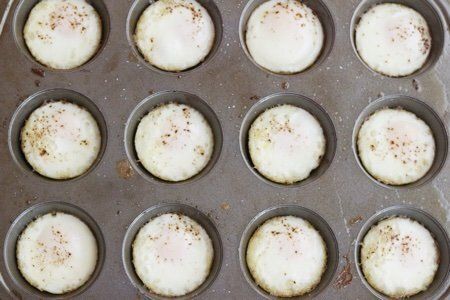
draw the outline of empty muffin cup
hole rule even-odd
[[[101,112],[92,100],[81,94],[72,90],[62,89],[49,89],[35,93],[22,102],[16,110],[13,115],[10,122],[8,134],[8,143],[10,152],[15,163],[23,170],[34,174],[46,180],[57,182],[65,182],[75,180],[82,178],[94,170],[101,160],[106,148],[107,138],[107,130],[106,123]],[[101,142],[99,151],[97,157],[87,171],[77,177],[69,179],[56,180],[41,175],[34,170],[25,157],[21,147],[21,131],[25,123],[29,117],[36,109],[49,102],[63,100],[81,107],[85,109],[90,113],[97,123],[101,137]]]
[[[250,53],[246,42],[247,24],[253,12],[261,5],[269,0],[249,0],[242,11],[239,23],[239,35],[241,46],[249,60],[260,69],[271,74],[280,75],[292,75],[304,73],[317,67],[322,64],[329,55],[333,47],[335,36],[335,28],[332,14],[324,2],[320,0],[316,1],[301,1],[301,3],[309,7],[319,19],[322,26],[324,39],[323,42],[322,49],[313,64],[302,71],[290,73],[276,73],[263,67],[257,63]]]
[[[430,232],[434,239],[440,254],[438,268],[433,281],[426,291],[407,298],[412,300],[421,299],[441,299],[449,287],[450,283],[450,240],[445,229],[433,216],[426,212],[412,206],[406,205],[397,205],[381,210],[368,219],[361,229],[357,237],[355,245],[355,259],[357,271],[363,283],[372,294],[379,299],[387,300],[392,298],[386,296],[374,289],[367,281],[362,271],[361,262],[361,255],[362,241],[370,229],[381,221],[393,217],[405,217],[417,221],[422,225]]]
[[[91,5],[96,11],[101,19],[101,26],[102,32],[100,41],[100,45],[97,50],[97,51],[87,62],[80,66],[72,69],[54,69],[44,65],[34,58],[26,44],[24,37],[24,28],[31,11],[41,0],[21,0],[17,5],[13,16],[12,27],[13,36],[17,46],[27,59],[38,64],[43,68],[52,71],[75,71],[85,67],[96,59],[100,54],[106,45],[109,37],[110,29],[110,17],[105,3],[101,0],[87,0],[87,3]]]
[[[126,153],[131,165],[145,180],[156,182],[170,184],[180,184],[193,182],[207,175],[212,169],[219,158],[221,152],[223,139],[221,125],[215,113],[208,104],[197,96],[186,92],[176,91],[162,91],[149,96],[139,103],[132,112],[126,124],[124,140]],[[172,103],[186,105],[198,111],[206,120],[209,124],[213,135],[213,148],[211,156],[205,167],[198,173],[192,177],[182,181],[168,181],[158,178],[148,171],[140,161],[135,146],[135,138],[138,127],[143,117],[147,115],[152,110],[162,105]]]
[[[271,185],[279,187],[301,187],[314,181],[324,174],[331,164],[336,151],[337,139],[335,129],[332,121],[324,109],[318,104],[312,100],[304,96],[291,93],[278,93],[265,97],[252,106],[244,118],[241,126],[239,140],[241,153],[245,163],[252,173],[256,175],[261,180]],[[262,113],[271,108],[287,104],[304,109],[312,115],[320,124],[322,128],[326,143],[325,148],[325,152],[321,159],[318,167],[314,169],[306,179],[292,184],[287,184],[277,183],[268,179],[257,171],[251,158],[248,145],[249,141],[249,131],[253,123]]]
[[[352,145],[355,158],[358,164],[365,174],[375,182],[383,187],[399,189],[410,188],[416,188],[429,182],[437,176],[446,163],[448,148],[448,136],[446,126],[435,111],[429,106],[423,102],[412,97],[401,95],[393,95],[383,97],[369,104],[363,111],[357,119],[353,132],[353,141]],[[428,172],[420,179],[412,183],[404,185],[389,185],[381,182],[372,176],[363,165],[359,156],[357,142],[360,129],[363,123],[374,113],[384,108],[400,108],[404,110],[415,114],[420,119],[424,121],[430,128],[433,134],[435,142],[435,153],[434,160]]]
[[[173,74],[177,76],[181,74],[186,74],[192,71],[208,64],[217,53],[221,43],[223,33],[222,24],[223,24],[221,14],[214,1],[204,0],[195,0],[206,9],[213,22],[215,34],[212,46],[207,56],[198,64],[190,68],[180,71],[167,71],[157,67],[148,62],[138,48],[135,39],[135,33],[138,22],[142,14],[148,7],[157,1],[151,0],[135,0],[131,6],[128,15],[126,23],[126,33],[129,44],[133,53],[142,64],[152,70],[164,74]]]
[[[4,244],[3,255],[7,272],[17,290],[21,292],[26,299],[25,295],[38,298],[53,299],[70,299],[86,291],[97,279],[102,269],[105,260],[106,246],[101,230],[93,218],[87,212],[75,205],[63,202],[44,202],[32,206],[20,214],[11,225],[7,233]],[[39,217],[49,213],[54,213],[56,212],[65,213],[76,217],[87,225],[96,239],[97,245],[97,262],[94,271],[87,282],[79,288],[68,293],[56,295],[38,290],[25,280],[18,267],[16,255],[16,246],[18,239],[25,228]]]
[[[441,56],[445,43],[445,19],[441,10],[435,1],[423,0],[385,0],[381,1],[375,0],[365,0],[360,2],[355,11],[352,18],[350,28],[350,35],[352,46],[357,57],[369,70],[375,72],[361,57],[358,52],[356,45],[356,30],[362,16],[369,10],[376,5],[388,3],[400,4],[413,9],[422,15],[429,27],[431,38],[431,50],[426,61],[420,69],[409,75],[401,76],[403,78],[409,78],[417,76],[432,69]],[[381,75],[388,76],[383,74]]]
[[[301,299],[317,297],[320,293],[328,287],[332,280],[339,264],[339,252],[337,240],[332,230],[326,221],[316,213],[310,210],[297,205],[279,205],[265,210],[261,212],[252,219],[245,229],[242,235],[239,246],[239,260],[241,269],[246,280],[253,289],[260,295],[267,299],[281,299],[271,295],[258,285],[253,278],[247,265],[247,261],[246,257],[248,244],[253,235],[258,228],[267,221],[275,217],[286,216],[291,216],[300,218],[310,223],[320,234],[326,246],[327,258],[327,265],[319,284],[310,292],[302,296],[293,297],[288,299]]]
[[[174,299],[171,297],[165,297],[152,292],[146,287],[137,274],[133,265],[132,252],[132,245],[137,235],[141,228],[154,218],[164,214],[173,213],[183,215],[190,218],[199,224],[206,232],[211,240],[214,252],[214,255],[210,271],[206,279],[198,288],[187,295],[176,297],[176,299],[191,299],[201,294],[211,286],[219,274],[222,262],[223,254],[222,242],[218,231],[216,227],[209,217],[194,207],[182,204],[158,204],[146,210],[136,217],[134,221],[129,226],[124,238],[122,248],[122,258],[125,271],[130,281],[139,291],[143,295],[151,299],[159,300]]]

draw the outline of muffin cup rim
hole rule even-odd
[[[198,2],[209,14],[214,25],[221,28],[220,33],[215,30],[214,40],[209,53],[196,65],[187,69],[179,71],[169,71],[156,67],[146,60],[138,48],[134,38],[136,32],[132,32],[131,15],[135,8],[142,0],[133,0],[127,14],[126,21],[125,32],[128,44],[133,54],[138,60],[141,65],[152,71],[161,75],[176,77],[188,75],[206,67],[213,61],[222,46],[223,40],[223,20],[221,12],[218,7],[215,0],[209,1],[217,12],[219,18],[216,23],[211,15],[210,11],[202,3]],[[147,7],[159,0],[146,0],[150,3]],[[136,24],[138,23],[140,17],[145,10],[145,8],[140,14]]]
[[[335,46],[336,34],[336,28],[334,18],[327,4],[322,0],[315,1],[325,9],[329,18],[326,22],[330,22],[331,28],[330,36],[328,37],[324,30],[324,44],[319,54],[313,63],[302,71],[291,73],[277,73],[265,68],[257,63],[251,55],[247,47],[246,40],[247,29],[246,28],[248,20],[244,25],[245,18],[244,16],[250,8],[253,2],[260,0],[248,0],[240,14],[238,26],[240,46],[249,61],[260,70],[267,74],[277,77],[286,79],[291,79],[297,76],[306,75],[325,64],[327,59],[333,52]],[[325,43],[328,39],[330,44],[329,49],[325,49]],[[323,28],[324,21],[320,19]],[[249,13],[250,17],[254,10]],[[265,0],[264,2],[271,1],[269,0]]]
[[[432,107],[425,102],[416,98],[407,95],[399,94],[392,94],[383,96],[371,102],[363,108],[355,121],[352,133],[352,148],[355,159],[359,167],[368,178],[379,186],[391,190],[402,190],[419,188],[433,181],[438,176],[440,172],[448,163],[448,149],[444,151],[442,161],[432,175],[427,180],[420,182],[424,177],[428,175],[432,168],[421,178],[414,182],[404,185],[392,185],[386,184],[378,180],[369,173],[364,166],[359,156],[359,152],[357,144],[359,132],[366,119],[383,108],[373,110],[373,107],[383,102],[387,102],[383,109],[392,108],[388,102],[400,99],[404,99],[408,101],[411,101],[427,109],[438,122],[446,138],[444,142],[449,147],[449,133],[447,127],[441,118]],[[413,113],[418,118],[425,122],[432,132],[433,134],[433,138],[436,139],[434,131],[431,129],[430,125],[421,118],[414,112],[409,110],[405,107],[397,106],[406,111]],[[435,149],[435,157],[432,166],[436,163],[436,157],[437,149]]]
[[[374,70],[362,59],[356,46],[356,30],[361,18],[368,10],[361,13],[357,14],[368,0],[361,0],[355,8],[352,15],[349,28],[350,42],[355,56],[364,66],[368,70],[375,76],[380,76],[384,78],[388,78],[394,80],[409,79],[418,78],[433,70],[441,58],[444,51],[444,48],[447,42],[447,34],[445,33],[447,24],[445,16],[441,8],[436,4],[435,0],[419,0],[426,5],[437,15],[437,19],[443,33],[442,37],[442,45],[435,54],[436,56],[428,66],[425,65],[431,61],[431,51],[425,62],[419,69],[410,74],[402,76],[391,76]],[[371,7],[382,4],[392,4],[390,3],[398,4],[417,10],[404,3],[393,2],[389,0],[377,0]],[[425,19],[429,27],[430,27],[428,19]]]
[[[433,232],[420,222],[413,217],[400,213],[395,213],[400,210],[406,210],[410,212],[414,212],[422,215],[436,225],[438,229],[442,232],[446,243],[450,248],[450,238],[447,230],[435,217],[428,212],[424,210],[408,204],[398,204],[392,206],[386,207],[370,216],[368,220],[362,225],[355,240],[354,255],[355,266],[358,274],[363,284],[370,293],[379,299],[384,300],[390,299],[389,297],[378,291],[368,283],[362,270],[360,259],[360,253],[362,242],[364,238],[372,227],[377,225],[381,221],[397,216],[404,216],[419,223],[427,229],[432,235],[434,240],[436,239]],[[437,294],[432,296],[432,299],[436,300],[446,293],[450,285],[450,268],[449,268],[443,280],[439,285]],[[390,212],[393,212],[387,216],[382,216]],[[413,295],[413,297],[421,294],[422,292]]]
[[[95,10],[100,18],[100,24],[102,29],[102,33],[100,43],[96,51],[86,62],[81,65],[74,68],[66,69],[57,69],[47,66],[35,59],[28,48],[28,47],[25,43],[25,49],[22,49],[19,42],[18,36],[23,36],[23,32],[18,32],[14,24],[18,23],[18,16],[20,9],[24,3],[29,0],[19,0],[14,8],[14,12],[11,21],[12,25],[11,28],[11,32],[13,36],[14,42],[19,51],[26,57],[28,61],[36,65],[41,69],[56,74],[67,74],[81,71],[91,66],[101,55],[105,49],[108,45],[110,34],[112,28],[111,23],[111,19],[108,8],[104,0],[96,0],[101,2],[105,8],[105,13],[106,19],[103,21],[103,17],[97,9],[93,6]],[[103,27],[102,21],[106,22],[105,23],[106,27]],[[90,0],[87,0],[92,7]],[[27,20],[24,20],[24,27],[25,24]]]
[[[308,296],[316,290],[322,281],[324,276],[328,271],[331,275],[329,281],[319,292],[319,294],[328,288],[336,274],[339,263],[339,255],[340,251],[338,242],[335,233],[327,221],[318,213],[313,210],[297,204],[282,204],[269,207],[257,213],[247,224],[242,232],[241,237],[239,241],[237,253],[241,272],[250,287],[258,294],[266,299],[273,299],[277,297],[271,295],[257,284],[253,278],[248,268],[246,260],[246,254],[249,241],[259,227],[272,218],[286,216],[293,216],[303,219],[312,225],[315,230],[318,231],[325,243],[327,242],[314,224],[308,219],[292,214],[278,214],[272,217],[263,218],[270,213],[285,209],[294,209],[297,211],[302,211],[315,217],[321,223],[325,226],[326,230],[331,233],[331,242],[334,246],[332,250],[327,249],[327,267],[323,273],[320,281],[313,290],[303,295],[295,296],[291,299],[301,299]],[[331,253],[335,253],[335,255],[337,260],[332,269],[329,269]],[[251,232],[251,227],[261,219],[261,224],[259,225]],[[288,299],[290,298],[281,298],[282,299]]]
[[[186,185],[192,184],[203,179],[211,173],[216,165],[222,157],[223,143],[223,129],[219,118],[216,113],[209,104],[198,95],[188,92],[180,90],[162,90],[149,95],[140,101],[131,111],[126,122],[124,132],[124,143],[126,155],[129,162],[133,168],[142,178],[151,183],[174,187],[182,187]],[[217,133],[214,130],[209,119],[199,109],[194,106],[189,104],[184,104],[199,112],[203,116],[210,126],[213,133],[213,139],[216,139],[220,142],[218,146],[214,142],[214,148],[210,159],[203,169],[193,176],[183,181],[169,181],[161,179],[152,174],[138,163],[138,158],[134,151],[135,151],[134,141],[137,128],[131,133],[129,133],[134,125],[133,121],[140,109],[146,106],[146,104],[156,97],[173,93],[180,93],[192,98],[196,98],[196,101],[207,108],[216,122],[218,127]],[[156,108],[159,104],[151,106],[147,112],[147,114],[152,110]],[[161,101],[160,104],[168,104],[172,101]],[[131,148],[126,144],[129,139],[132,143]],[[139,117],[140,120],[147,115],[145,114]],[[217,153],[217,157],[213,158],[215,153]],[[176,98],[173,102],[177,103]],[[135,124],[138,126],[140,121]],[[134,159],[135,155],[137,160]]]
[[[138,214],[128,226],[122,241],[121,252],[122,266],[129,281],[139,293],[150,299],[189,299],[197,297],[210,289],[218,277],[222,269],[224,254],[223,243],[217,225],[214,220],[198,208],[184,203],[169,202],[152,205]],[[208,275],[201,285],[186,295],[173,297],[162,296],[150,291],[142,282],[142,281],[136,273],[136,277],[141,284],[135,280],[131,274],[136,272],[134,269],[132,254],[131,252],[129,258],[126,253],[128,249],[131,249],[136,236],[142,228],[144,226],[153,219],[164,214],[171,213],[177,213],[175,209],[181,210],[186,209],[191,210],[198,214],[204,220],[212,225],[212,232],[218,243],[218,249],[214,249],[214,255],[210,271]],[[212,242],[214,238],[210,236],[210,232],[201,225],[198,219],[191,217],[181,211],[180,214],[190,218],[205,230]],[[146,219],[145,223],[135,230],[135,228],[142,218],[149,217],[146,215],[153,215]],[[157,212],[172,207],[172,209],[168,212]],[[213,270],[215,260],[217,260],[217,269]],[[131,238],[132,231],[136,231],[135,233]],[[126,266],[129,261],[130,267]],[[127,243],[129,239],[131,243]]]
[[[302,94],[290,92],[279,92],[265,96],[260,99],[249,108],[241,122],[241,125],[239,131],[239,146],[242,159],[249,170],[259,179],[266,184],[276,188],[288,188],[293,189],[298,188],[302,188],[315,182],[329,171],[334,161],[337,150],[337,134],[335,124],[323,106],[312,99]],[[305,110],[313,116],[320,124],[326,139],[326,132],[324,127],[318,116],[312,113],[307,109],[299,105],[290,104],[285,101],[279,101],[280,103],[274,106],[269,107],[258,113],[258,107],[264,104],[265,102],[275,98],[280,98],[286,96],[295,97],[297,101],[305,101],[318,109],[329,124],[332,130],[330,133],[332,137],[332,141],[326,140],[326,143],[324,157],[327,151],[328,147],[331,145],[330,157],[328,163],[322,156],[319,166],[311,171],[310,175],[306,178],[300,181],[290,184],[277,183],[267,178],[256,170],[249,155],[247,158],[248,146],[248,133],[254,121],[263,113],[269,109],[282,105],[292,105]],[[320,167],[323,163],[327,163],[328,165],[322,174],[311,179],[311,174]],[[245,131],[244,128],[248,122],[249,126],[249,129]]]
[[[9,125],[7,130],[8,148],[10,156],[17,167],[25,174],[30,174],[41,179],[44,182],[62,184],[72,183],[76,181],[81,180],[91,174],[94,170],[98,168],[102,161],[108,145],[108,129],[106,121],[102,112],[95,102],[89,97],[75,90],[63,88],[50,88],[46,89],[40,90],[30,95],[17,106],[9,118]],[[21,163],[15,152],[14,144],[18,143],[20,148],[20,135],[19,136],[19,140],[16,141],[13,136],[14,126],[19,125],[23,128],[23,124],[18,124],[17,125],[19,115],[28,105],[32,104],[35,99],[46,94],[50,94],[55,92],[60,92],[78,96],[94,108],[97,112],[92,112],[89,108],[77,103],[68,97],[70,99],[60,99],[76,105],[86,110],[92,117],[95,121],[98,127],[100,135],[100,147],[96,158],[89,168],[83,173],[76,177],[65,179],[53,179],[40,174],[29,164],[25,157],[23,157],[23,161],[29,166],[26,169]],[[23,121],[24,123],[35,110],[33,110]],[[42,100],[42,102],[38,108],[46,102]],[[93,113],[98,113],[98,119]],[[47,101],[52,100],[56,100],[54,99],[47,99]]]
[[[14,289],[11,289],[15,295],[16,287],[23,294],[40,298],[44,295],[38,295],[40,292],[46,294],[45,298],[56,299],[67,299],[84,294],[88,290],[94,285],[101,275],[106,259],[107,252],[106,241],[102,231],[96,220],[83,208],[70,202],[60,201],[45,201],[34,204],[19,213],[9,227],[5,237],[2,254],[5,264],[6,273],[13,284]],[[28,225],[36,219],[53,211],[67,214],[75,217],[88,227],[96,241],[97,247],[97,257],[96,266],[89,278],[83,285],[76,289],[66,293],[60,294],[53,294],[44,291],[40,291],[25,279],[18,268],[16,259],[13,266],[7,261],[8,251],[6,242],[12,239],[15,239],[14,251],[16,251],[16,245],[19,238]],[[46,209],[45,214],[37,214],[33,216],[31,221],[27,223],[17,236],[13,236],[13,230],[19,225],[20,221],[34,210],[58,205],[64,207],[63,209]],[[35,291],[34,295],[24,288],[14,275],[12,270],[15,266],[18,270],[20,275],[28,286]],[[70,212],[62,211],[66,208],[77,211],[77,215]],[[86,218],[95,227],[93,228],[86,222]],[[79,217],[78,213],[83,215],[83,217]]]

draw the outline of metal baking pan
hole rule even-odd
[[[11,254],[11,223],[31,207],[42,209],[49,200],[61,210],[61,201],[92,221],[104,241],[104,261],[98,274],[80,294],[70,296],[80,299],[143,299],[142,289],[122,258],[122,247],[141,220],[132,222],[145,211],[148,216],[167,204],[176,204],[171,209],[195,214],[219,234],[215,238],[221,256],[211,279],[197,295],[199,299],[262,299],[267,296],[251,283],[240,263],[239,244],[247,238],[249,228],[260,222],[255,216],[267,216],[288,205],[295,205],[288,212],[296,212],[320,225],[323,230],[331,229],[329,242],[333,245],[333,266],[328,265],[327,280],[313,296],[322,299],[371,299],[375,297],[358,274],[355,249],[361,228],[373,215],[391,206],[408,205],[427,212],[432,219],[424,218],[445,231],[450,231],[450,169],[447,162],[450,109],[448,88],[450,84],[449,21],[450,3],[446,0],[391,0],[409,5],[420,11],[427,19],[433,34],[433,49],[430,59],[422,70],[406,78],[389,78],[372,72],[360,61],[352,43],[354,27],[362,13],[379,0],[345,1],[332,0],[306,1],[315,6],[326,31],[325,49],[317,63],[305,72],[292,75],[276,75],[259,68],[251,60],[241,42],[249,10],[261,1],[200,0],[213,16],[217,33],[214,50],[201,66],[182,73],[167,73],[148,66],[130,41],[138,13],[149,1],[124,1],[90,0],[102,16],[104,33],[101,51],[86,65],[71,71],[53,71],[35,62],[24,46],[21,33],[27,13],[37,0],[22,0],[14,3],[4,31],[0,38],[0,186],[0,245],[10,259],[0,261],[0,272],[11,293],[0,287],[0,299],[8,299],[20,295],[24,300],[42,297],[22,289]],[[26,117],[26,110],[40,101],[42,94],[56,89],[75,102],[88,103],[102,130],[104,150],[97,164],[85,175],[75,180],[57,182],[45,179],[31,171],[18,150],[18,139],[14,133]],[[172,184],[158,181],[140,168],[129,145],[131,130],[138,118],[153,105],[169,100],[167,91],[178,91],[176,95],[184,95],[186,103],[192,103],[192,99],[202,99],[200,109],[210,121],[214,120],[216,145],[221,145],[206,171],[197,177],[182,184]],[[308,182],[289,187],[269,183],[253,170],[242,142],[254,114],[267,104],[283,102],[283,96],[320,114],[318,118],[331,141],[324,163]],[[360,165],[352,147],[361,120],[380,105],[389,106],[389,100],[404,106],[409,105],[424,117],[432,119],[438,142],[438,158],[432,172],[419,184],[398,188],[388,188],[369,177]],[[0,12],[6,7],[6,1],[1,1]],[[448,288],[448,276],[443,285]]]

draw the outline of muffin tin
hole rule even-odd
[[[13,235],[7,233],[17,216],[30,216],[46,206],[48,201],[65,201],[75,210],[82,208],[98,225],[104,237],[104,265],[87,289],[79,290],[75,298],[130,299],[142,296],[128,259],[122,260],[122,246],[146,220],[132,221],[141,214],[150,216],[163,210],[194,212],[212,228],[212,239],[220,244],[221,262],[216,263],[211,278],[199,292],[198,299],[258,299],[268,296],[255,291],[256,287],[241,268],[239,256],[239,242],[249,236],[248,223],[257,215],[277,211],[269,208],[290,205],[286,212],[308,211],[304,218],[325,221],[334,250],[332,271],[317,291],[319,299],[366,299],[382,295],[373,295],[357,272],[355,244],[362,225],[373,215],[386,207],[408,204],[428,212],[443,236],[450,227],[450,169],[445,163],[448,150],[449,102],[447,88],[450,84],[450,54],[441,50],[449,47],[447,26],[450,8],[445,0],[394,1],[411,5],[423,13],[430,23],[435,47],[427,64],[421,71],[406,78],[389,78],[370,71],[359,60],[352,43],[353,31],[358,18],[374,1],[346,1],[326,0],[307,2],[324,8],[318,11],[328,36],[321,58],[306,72],[290,75],[276,75],[257,68],[246,54],[245,46],[241,42],[245,20],[258,1],[199,1],[208,9],[215,23],[217,36],[214,48],[210,55],[200,66],[183,73],[167,73],[148,66],[133,46],[132,31],[139,14],[148,1],[90,1],[102,15],[104,32],[102,50],[87,64],[71,71],[53,71],[36,63],[25,48],[20,34],[27,13],[35,1],[21,0],[15,4],[0,41],[0,97],[2,104],[0,111],[0,157],[1,173],[0,244],[8,255],[0,263],[0,271],[12,293],[30,300],[44,296],[31,289],[14,270],[14,237],[18,234],[17,223],[13,223]],[[265,104],[272,104],[293,97],[314,111],[329,138],[330,154],[311,179],[290,188],[269,184],[248,170],[249,162],[245,148],[245,128]],[[59,182],[44,179],[32,172],[21,156],[17,135],[21,125],[33,108],[37,107],[47,96],[68,98],[86,105],[97,120],[104,135],[102,155],[90,172],[75,180]],[[205,172],[183,184],[163,184],[141,169],[133,154],[133,128],[142,116],[156,104],[173,96],[176,90],[177,100],[201,106],[197,107],[210,120],[220,147]],[[410,107],[432,123],[438,145],[438,158],[431,172],[420,183],[402,188],[387,188],[377,183],[361,169],[352,145],[359,124],[375,109],[387,105],[382,101],[400,101],[401,106]],[[432,289],[433,295],[418,295],[417,299],[437,297],[449,286],[448,274],[439,289]],[[354,278],[344,286],[336,281],[347,274],[349,269]],[[0,287],[0,298],[10,298]],[[442,264],[448,268],[448,252]],[[49,209],[65,209],[59,204]],[[437,231],[429,228],[440,242]],[[427,225],[429,218],[418,219]],[[361,236],[370,225],[364,225]],[[348,266],[344,254],[351,260]],[[156,295],[146,294],[151,299]]]

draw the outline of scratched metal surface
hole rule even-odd
[[[246,0],[216,0],[224,21],[224,35],[220,49],[216,56],[207,66],[179,78],[153,72],[140,65],[132,54],[125,35],[125,23],[131,0],[119,1],[105,0],[112,21],[111,34],[106,48],[96,60],[81,71],[65,73],[47,72],[45,78],[38,77],[29,70],[35,66],[20,53],[12,39],[10,15],[0,42],[0,233],[1,247],[11,221],[26,208],[35,203],[51,200],[61,200],[76,204],[89,212],[101,227],[106,240],[107,258],[101,275],[91,288],[79,297],[85,299],[133,299],[139,297],[126,276],[121,263],[121,243],[127,227],[140,212],[156,203],[177,202],[193,205],[211,216],[216,223],[224,244],[224,260],[220,275],[211,288],[199,298],[206,299],[258,299],[257,295],[245,281],[239,267],[237,250],[241,234],[251,218],[261,211],[277,204],[299,204],[317,212],[328,221],[338,238],[341,257],[338,273],[346,263],[342,256],[353,249],[352,244],[363,222],[350,225],[352,217],[361,215],[365,220],[381,208],[396,204],[408,203],[429,211],[449,230],[450,226],[450,169],[448,164],[434,181],[418,189],[397,191],[382,188],[365,176],[356,163],[351,148],[353,124],[361,111],[381,94],[403,94],[419,98],[433,107],[449,126],[450,120],[449,94],[445,86],[450,86],[450,53],[445,52],[433,70],[416,78],[420,89],[413,88],[412,79],[390,79],[371,73],[358,60],[351,47],[349,33],[350,21],[358,0],[324,0],[333,15],[336,27],[336,39],[332,53],[322,65],[306,74],[283,77],[265,74],[249,61],[240,47],[238,35],[239,18]],[[187,91],[199,95],[217,112],[223,128],[224,145],[221,157],[211,173],[193,184],[178,186],[161,185],[147,182],[137,174],[128,179],[122,179],[117,170],[118,163],[126,159],[123,143],[124,124],[134,106],[151,92],[168,89]],[[28,96],[42,89],[55,87],[69,88],[80,92],[91,98],[100,108],[108,124],[109,138],[106,152],[98,168],[81,180],[69,183],[52,183],[22,172],[12,161],[7,146],[7,129],[11,115],[19,104]],[[254,96],[261,97],[284,90],[289,82],[288,91],[303,94],[323,105],[335,124],[338,141],[337,153],[329,170],[315,182],[298,189],[276,188],[262,182],[247,169],[241,156],[238,143],[238,134],[243,116],[256,101]],[[369,299],[373,297],[363,286],[352,265],[353,281],[345,288],[337,289],[331,284],[319,297],[325,299]],[[448,11],[449,3],[443,0],[440,5]],[[6,5],[7,0],[0,0],[0,12]],[[8,299],[7,294],[2,289],[0,299]],[[229,209],[222,209],[221,203],[229,203]],[[449,48],[448,27],[445,49]],[[35,80],[40,80],[40,88],[35,85]],[[5,275],[3,261],[0,270]]]

